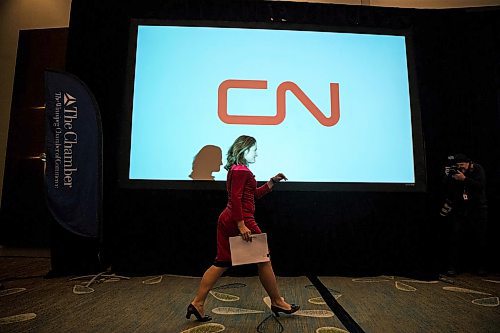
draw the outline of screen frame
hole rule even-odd
[[[410,105],[415,183],[327,182],[297,182],[289,181],[281,183],[272,190],[285,191],[356,191],[379,192],[425,192],[427,188],[425,153],[418,93],[412,34],[410,29],[398,29],[363,27],[341,27],[305,24],[294,24],[286,22],[250,22],[228,21],[193,21],[164,19],[131,19],[130,23],[124,95],[124,114],[122,118],[118,164],[118,185],[123,188],[136,189],[208,190],[225,190],[225,181],[193,180],[165,180],[129,179],[133,102],[138,29],[139,26],[172,26],[195,27],[237,28],[254,29],[287,30],[363,34],[404,36],[405,39]]]

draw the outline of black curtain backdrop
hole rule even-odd
[[[262,228],[270,234],[270,246],[275,270],[281,275],[316,274],[320,275],[347,274],[353,275],[387,273],[434,275],[442,269],[442,258],[446,252],[446,228],[438,213],[443,200],[440,185],[440,174],[448,154],[461,151],[465,153],[484,166],[487,172],[490,209],[489,242],[496,243],[499,237],[500,177],[500,81],[500,7],[474,9],[420,10],[300,3],[252,1],[167,1],[163,0],[117,1],[73,0],[71,16],[66,69],[81,78],[93,92],[101,108],[104,140],[104,243],[107,260],[116,271],[141,274],[148,273],[201,274],[215,257],[215,234],[217,217],[225,205],[226,194],[222,191],[204,191],[125,189],[118,185],[122,141],[127,134],[121,131],[125,114],[125,89],[130,18],[259,22],[281,21],[342,27],[409,29],[413,35],[413,45],[427,165],[428,189],[426,193],[326,192],[275,192],[258,202],[256,217]],[[498,248],[492,245],[486,254],[490,260],[490,270],[498,270]],[[473,249],[475,244],[464,244],[466,248]],[[73,240],[69,247],[79,246]]]

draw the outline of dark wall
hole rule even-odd
[[[349,192],[274,192],[258,203],[256,218],[262,228],[270,234],[270,245],[275,268],[279,274],[357,274],[386,272],[433,273],[441,269],[441,255],[444,251],[443,237],[446,233],[443,222],[437,218],[442,199],[440,191],[440,172],[448,154],[463,151],[485,166],[488,178],[490,206],[499,206],[499,144],[500,117],[499,8],[470,10],[413,10],[352,6],[253,1],[167,1],[145,0],[132,2],[75,0],[72,4],[67,62],[67,69],[85,82],[95,94],[102,113],[104,140],[104,228],[103,241],[106,257],[115,270],[141,273],[154,271],[184,274],[201,274],[215,255],[215,231],[218,214],[224,207],[226,194],[220,191],[139,190],[123,189],[117,183],[122,140],[127,133],[122,133],[121,126],[125,116],[125,82],[130,18],[260,22],[281,21],[340,27],[410,29],[413,35],[416,71],[426,152],[428,187],[427,193]],[[491,240],[498,238],[499,226],[491,223]],[[490,213],[492,222],[498,220],[498,210],[491,208]]]
[[[43,81],[45,68],[64,70],[65,66],[67,39],[68,33],[68,28],[21,30],[19,34],[12,102],[9,123],[9,134],[7,146],[1,210],[0,215],[0,244],[17,247],[49,247],[49,231],[51,223],[45,203],[44,178],[44,164],[43,159],[45,132],[44,134],[45,114],[43,109],[44,101],[44,90]]]

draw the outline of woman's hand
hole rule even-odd
[[[276,176],[272,177],[271,178],[267,183],[268,187],[271,189],[274,185],[282,180],[288,180],[286,176],[282,173],[278,173]]]
[[[284,181],[288,180],[286,176],[282,173],[278,173],[276,176],[272,177],[272,179],[273,183],[277,183],[281,181],[282,180],[286,180]]]
[[[243,220],[238,222],[238,228],[240,232],[241,237],[246,241],[252,241],[251,235],[251,231],[250,229],[246,227]]]

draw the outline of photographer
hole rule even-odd
[[[487,220],[487,204],[485,188],[486,181],[484,169],[480,164],[473,162],[464,154],[458,154],[448,157],[448,166],[445,167],[443,180],[447,193],[445,202],[440,213],[441,216],[449,217],[450,226],[450,230],[448,266],[448,275],[456,275],[456,271],[460,264],[463,264],[460,259],[460,251],[462,240],[466,240],[475,260],[475,267],[480,275],[485,273],[484,269]],[[467,235],[467,239],[463,238]]]

